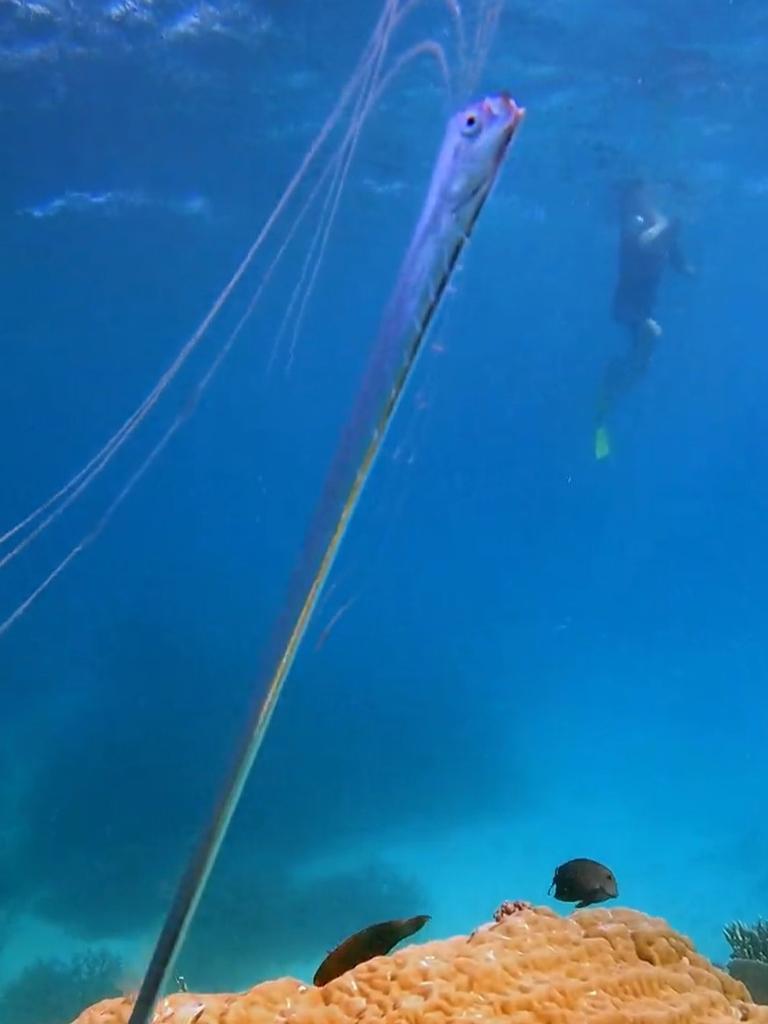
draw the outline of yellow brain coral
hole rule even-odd
[[[470,936],[411,946],[363,964],[320,989],[287,978],[265,983],[239,995],[208,995],[174,994],[161,1002],[153,1019],[156,1024],[387,1024],[502,1024],[575,1024],[586,1021],[604,1024],[681,1024],[747,1021],[768,1023],[768,1008],[752,1004],[746,988],[696,953],[691,943],[661,920],[630,910],[589,909],[564,918],[548,909],[508,903],[497,911],[496,922],[482,927]],[[126,1024],[132,1007],[128,999],[106,1000],[86,1010],[73,1024]]]

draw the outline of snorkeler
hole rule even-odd
[[[681,252],[679,222],[664,215],[656,208],[647,185],[636,179],[625,186],[620,197],[620,234],[618,278],[613,300],[613,319],[625,328],[629,337],[629,351],[608,365],[603,381],[598,406],[598,424],[595,436],[595,457],[600,460],[610,454],[610,441],[605,422],[618,397],[633,386],[646,370],[662,330],[653,313],[659,285],[667,263],[680,273],[691,275],[693,271]]]

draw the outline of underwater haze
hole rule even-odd
[[[187,858],[210,813],[255,697],[297,556],[420,210],[449,115],[474,96],[506,89],[527,112],[416,366],[311,624],[176,969],[193,990],[227,989],[290,973],[309,980],[330,946],[374,921],[430,913],[426,936],[471,931],[507,897],[569,909],[546,894],[556,866],[573,857],[598,858],[617,874],[620,903],[665,917],[716,961],[726,958],[725,923],[768,915],[768,627],[768,350],[765,345],[768,140],[766,133],[768,12],[760,0],[591,0],[507,0],[471,95],[447,87],[434,59],[415,59],[385,89],[363,131],[326,248],[309,254],[317,275],[298,331],[282,330],[317,222],[308,216],[228,357],[193,410],[189,395],[254,295],[270,259],[256,260],[236,297],[141,427],[88,490],[17,554],[20,533],[0,541],[0,1021],[4,1024],[66,1024],[88,1000],[136,989]],[[340,94],[380,13],[380,1],[174,0],[0,0],[1,449],[0,534],[14,527],[87,464],[151,389],[227,283]],[[619,264],[620,192],[638,178],[679,228],[691,274],[663,273],[652,314],[663,330],[643,371],[610,410],[610,454],[597,459],[594,437],[601,380],[639,336],[611,315]],[[456,63],[451,3],[423,0],[399,30],[394,53],[429,37]],[[184,425],[90,543],[91,530],[178,414]],[[25,601],[84,538],[89,541],[27,608]],[[494,5],[480,2],[462,12],[470,35]]]

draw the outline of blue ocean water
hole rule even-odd
[[[768,509],[764,249],[768,223],[766,13],[756,0],[649,1],[607,5],[520,1],[505,5],[477,90],[507,88],[528,110],[374,470],[178,966],[192,989],[222,989],[289,972],[308,978],[330,945],[373,920],[429,912],[431,936],[472,929],[505,897],[545,902],[554,866],[576,855],[606,860],[618,876],[621,902],[666,917],[716,960],[726,957],[723,924],[768,913],[765,705]],[[310,219],[198,409],[99,536],[0,639],[3,722],[0,836],[0,984],[11,985],[35,959],[106,948],[122,958],[120,987],[135,988],[188,853],[211,808],[249,708],[287,582],[428,183],[432,164],[453,104],[433,64],[418,61],[390,86],[366,127],[300,334],[278,337],[315,223]],[[75,473],[134,410],[207,311],[257,233],[346,81],[379,12],[378,2],[221,4],[12,4],[0,9],[0,217],[3,232],[2,529],[13,525]],[[617,254],[616,184],[636,175],[662,184],[697,275],[664,277],[656,311],[665,331],[647,373],[616,411],[611,459],[594,461],[593,432],[598,382],[624,340],[610,313]],[[0,572],[4,619],[89,530],[175,415],[253,294],[269,260],[263,258],[147,424],[83,498]],[[398,36],[396,51],[428,35],[454,53],[447,5],[424,2]]]

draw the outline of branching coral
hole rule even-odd
[[[738,921],[731,923],[724,928],[724,935],[732,950],[734,957],[747,960],[768,963],[768,921],[758,920],[755,924],[750,926]]]
[[[122,969],[121,961],[106,950],[92,950],[76,956],[67,961],[55,959],[39,960],[29,965],[4,990],[0,996],[0,1020],[5,1024],[67,1024],[83,1006],[92,1001],[119,993],[118,979]]]
[[[288,978],[266,983],[239,995],[196,996],[181,992],[162,1001],[155,1014],[154,1024],[384,1024],[449,1024],[458,1020],[478,1024],[585,1024],[733,1024],[734,1020],[768,1024],[768,1010],[752,1003],[744,986],[697,954],[690,942],[662,921],[630,910],[589,909],[563,918],[547,908],[534,908],[522,903],[507,903],[491,924],[479,928],[469,936],[411,946],[361,965],[320,989]],[[85,1011],[74,1024],[126,1024],[132,1003],[124,999],[105,1001]]]
[[[755,1001],[768,1006],[768,921],[758,920],[755,925],[749,926],[737,921],[724,927],[724,934],[734,955],[728,964],[728,970],[731,975],[744,983]]]

